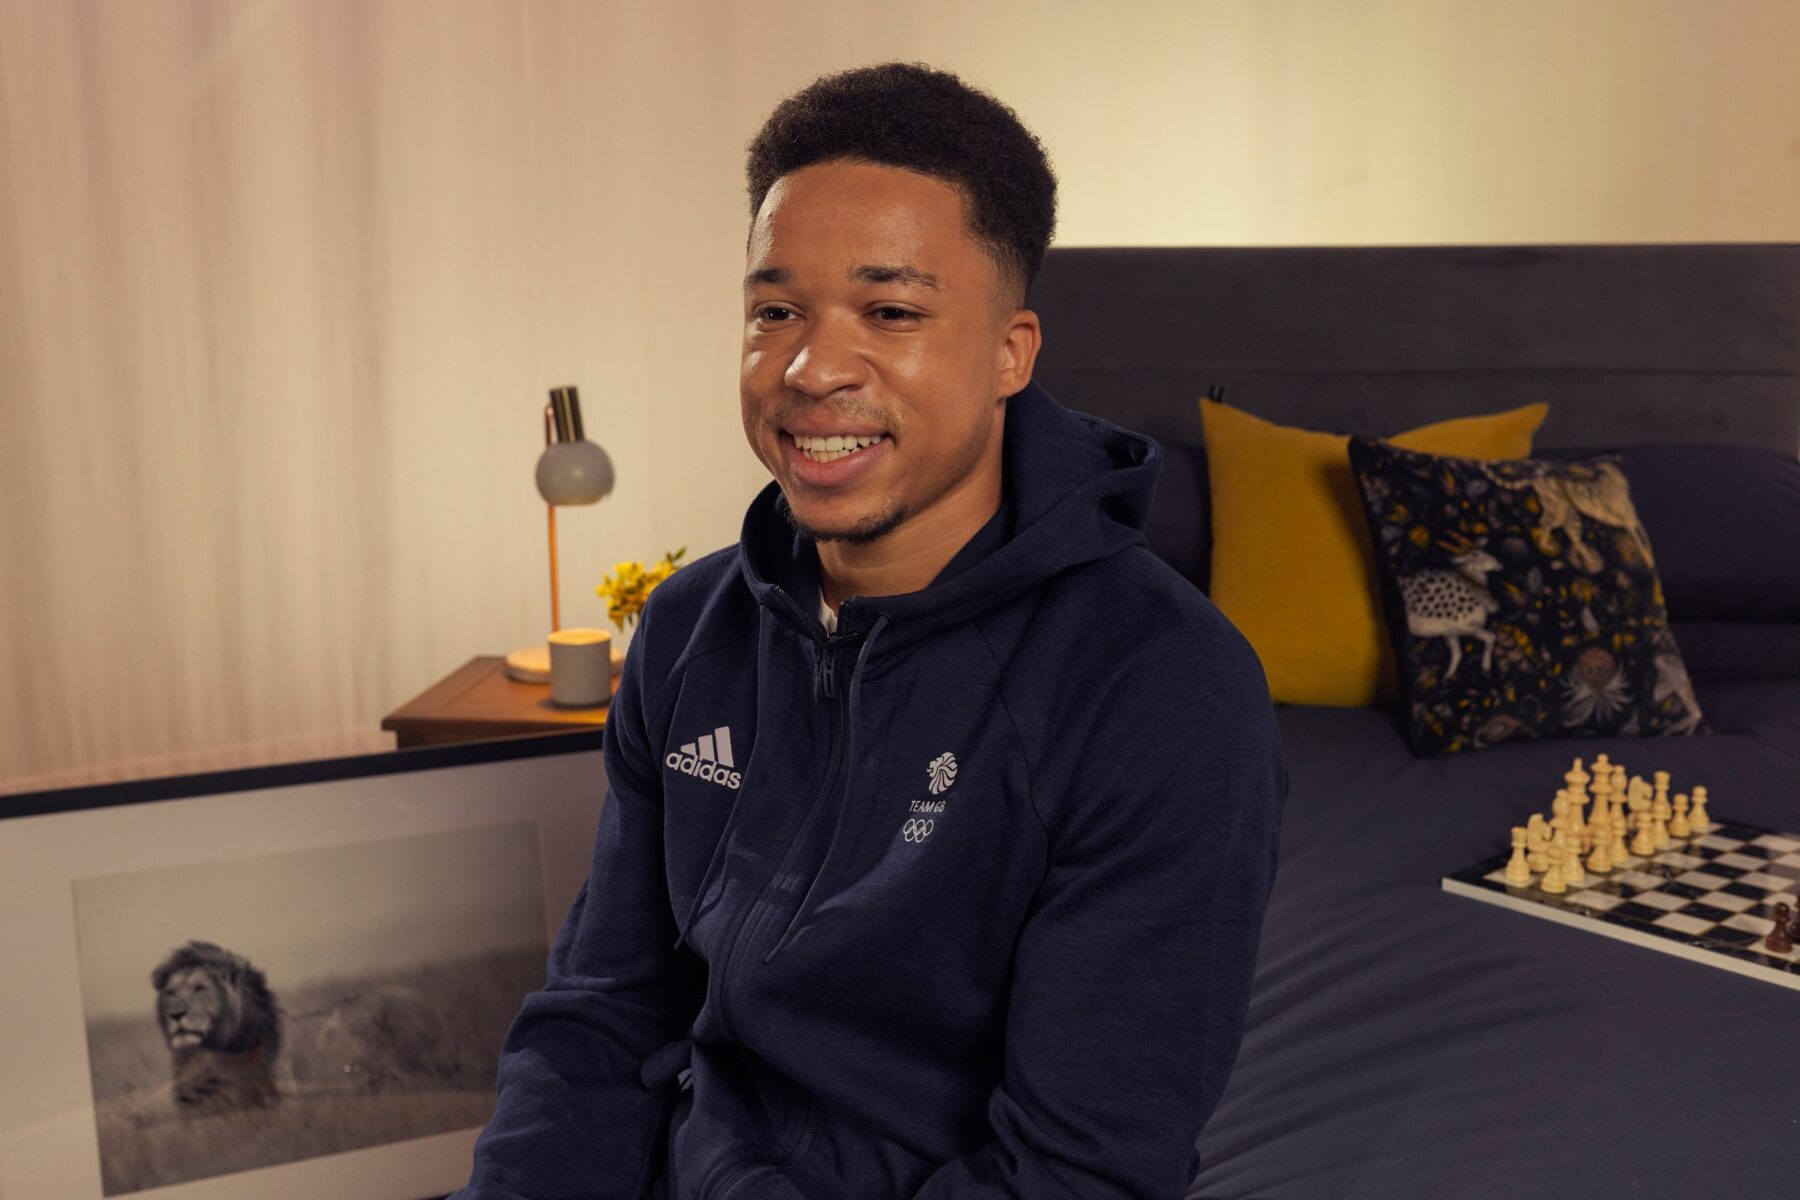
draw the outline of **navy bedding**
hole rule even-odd
[[[1677,790],[1706,783],[1714,815],[1800,831],[1800,679],[1696,678],[1696,688],[1715,734],[1694,738],[1540,742],[1427,761],[1412,758],[1387,710],[1286,707],[1279,714],[1292,778],[1279,873],[1266,927],[1247,1034],[1227,1093],[1200,1141],[1202,1170],[1189,1196],[1329,1198],[1587,1196],[1723,1197],[1800,1195],[1800,993],[1440,891],[1440,876],[1507,848],[1509,828],[1547,807],[1573,756],[1605,752],[1635,774],[1671,770]]]
[[[1533,445],[1538,457],[1619,448],[1656,553],[1675,631],[1714,734],[1692,739],[1537,742],[1432,760],[1414,760],[1388,710],[1281,709],[1291,789],[1246,1038],[1225,1098],[1200,1139],[1201,1170],[1190,1197],[1474,1200],[1542,1196],[1706,1198],[1800,1195],[1800,992],[1442,892],[1441,876],[1508,848],[1510,827],[1547,808],[1572,758],[1604,751],[1636,774],[1669,769],[1679,790],[1706,783],[1714,815],[1800,832],[1800,288],[1800,245],[1527,247],[1053,248],[1031,293],[1046,335],[1034,377],[1064,403],[1156,437],[1168,452],[1147,532],[1151,548],[1204,590],[1210,557],[1207,469],[1197,399],[1223,387],[1228,402],[1281,424],[1377,436],[1432,421],[1548,401],[1551,413]]]

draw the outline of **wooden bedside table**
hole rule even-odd
[[[475,740],[604,727],[609,705],[575,708],[553,704],[548,684],[523,683],[505,675],[503,656],[478,656],[382,719],[381,729],[395,733],[399,749]],[[611,683],[616,693],[620,676],[615,672]]]

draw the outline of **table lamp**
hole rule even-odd
[[[615,476],[611,460],[602,448],[585,438],[576,386],[551,388],[550,399],[543,412],[545,447],[537,462],[535,473],[536,487],[547,504],[552,632],[561,630],[556,529],[556,510],[559,505],[593,505],[612,491]],[[547,682],[549,678],[548,644],[541,643],[507,655],[506,672],[514,678],[530,682]],[[614,650],[615,665],[622,657]]]

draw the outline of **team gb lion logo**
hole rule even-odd
[[[945,751],[930,762],[928,769],[930,791],[935,795],[946,791],[955,781],[957,773],[957,764],[953,754]]]

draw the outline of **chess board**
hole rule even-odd
[[[1800,904],[1800,834],[1781,833],[1742,823],[1717,822],[1707,835],[1672,841],[1669,848],[1646,858],[1631,856],[1607,875],[1588,874],[1586,885],[1556,896],[1543,892],[1536,883],[1509,886],[1504,875],[1511,851],[1503,852],[1441,879],[1443,890],[1800,990],[1800,951],[1777,955],[1762,945],[1773,926],[1774,903]]]

